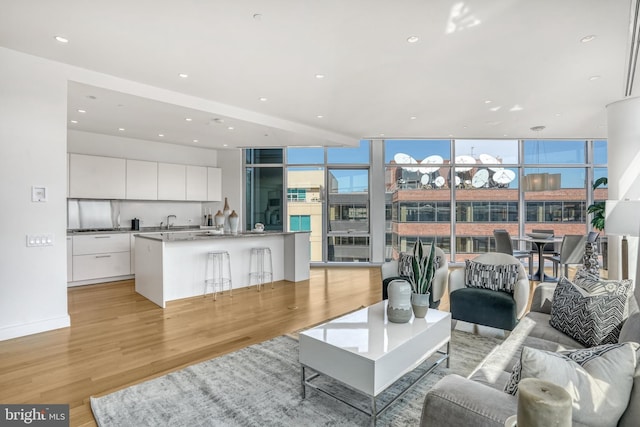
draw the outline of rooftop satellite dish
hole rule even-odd
[[[438,188],[443,186],[445,183],[445,179],[443,178],[445,177],[439,176],[435,179],[434,183]]]
[[[419,168],[417,167],[406,167],[401,165],[407,164],[418,164],[418,162],[411,156],[407,154],[403,153],[396,153],[394,156],[394,161],[398,164],[402,166],[402,168],[408,171],[409,172],[417,172]]]
[[[426,186],[427,185],[429,184],[430,179],[429,175],[422,175],[421,180],[421,184]]]
[[[492,177],[493,181],[499,184],[507,184],[511,182],[515,179],[516,175],[515,172],[509,169],[502,169],[495,172],[494,173]]]
[[[444,161],[442,157],[438,155],[432,155],[423,159],[420,163],[424,165],[427,164],[437,164],[441,165]],[[440,166],[431,166],[429,167],[423,167],[419,168],[419,171],[424,174],[429,173],[437,172],[440,168]]]
[[[479,159],[482,164],[491,164],[493,165],[502,163],[496,158],[488,154],[479,154]],[[503,169],[504,168],[500,167],[492,166],[494,167],[489,167],[490,170],[495,171]]]
[[[460,177],[456,175],[455,178],[455,185],[458,186],[461,184],[461,179]]]
[[[475,158],[472,157],[468,155],[461,155],[455,157],[455,163],[458,164],[465,164],[474,165],[477,163]],[[456,171],[463,172],[464,172],[468,171],[472,169],[472,167],[456,167]]]
[[[488,182],[489,178],[489,173],[487,169],[480,169],[474,174],[472,179],[471,181],[471,185],[475,188],[481,188],[485,186]]]

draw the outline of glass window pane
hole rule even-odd
[[[269,148],[267,149],[245,149],[246,163],[249,164],[283,164],[283,150],[279,148]]]
[[[584,164],[586,161],[585,148],[586,142],[582,140],[577,141],[565,140],[524,140],[524,164]]]
[[[409,159],[413,159],[417,162],[422,163],[425,159],[430,158],[424,163],[443,164],[445,160],[450,160],[451,144],[450,140],[384,140],[385,164],[409,164],[414,163]]]
[[[597,140],[593,142],[594,150],[593,156],[594,164],[605,165],[608,163],[608,159],[607,142],[606,140]]]
[[[324,164],[324,148],[319,147],[301,148],[295,147],[287,148],[287,164]]]
[[[283,224],[282,220],[283,206],[282,194],[283,180],[283,167],[247,167],[245,171],[246,173],[246,220],[245,229],[250,230],[254,228],[255,223],[259,222],[264,224],[266,230],[283,231]]]
[[[324,210],[322,200],[322,195],[325,179],[325,169],[321,167],[288,167],[287,172],[287,213],[289,217],[289,231],[305,230],[310,231],[310,261],[315,262],[323,262],[323,220]]]
[[[344,147],[340,148],[327,148],[327,162],[330,164],[370,164],[370,152],[369,148],[370,144],[370,140],[361,140],[359,146],[355,148],[348,148]]]
[[[460,164],[460,160],[470,160],[466,158],[475,159],[475,163],[487,165],[487,167],[503,164],[518,165],[518,140],[455,140],[455,149],[456,157],[455,162]]]
[[[369,238],[368,236],[328,236],[328,260],[334,262],[370,262]]]

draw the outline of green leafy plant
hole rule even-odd
[[[592,226],[596,229],[600,231],[604,230],[605,224],[605,204],[604,200],[599,202],[596,202],[588,206],[587,211],[588,213],[593,215],[591,222]],[[599,177],[593,184],[592,188],[595,190],[602,185],[608,185],[608,177]]]
[[[430,292],[435,271],[435,245],[432,241],[428,254],[424,249],[421,241],[418,237],[413,249],[412,268],[412,276],[409,278],[414,292],[420,294],[426,294]]]

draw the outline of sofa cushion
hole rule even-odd
[[[557,285],[553,299],[550,321],[550,325],[588,347],[617,342],[624,318],[624,314],[627,297],[627,293],[603,294],[591,295],[563,277]]]
[[[584,345],[550,325],[550,315],[537,312],[529,312],[518,324],[522,324],[522,328],[526,329],[526,334],[530,337],[538,338],[554,344],[559,347],[556,349],[551,349],[534,346],[537,348],[556,351],[574,349],[584,348]]]
[[[487,289],[470,287],[456,290],[450,293],[450,308],[452,319],[462,320],[468,322],[506,330],[512,330],[517,323],[516,312],[516,304],[512,295],[505,292],[499,292]]]
[[[615,280],[611,280],[603,279],[590,273],[585,268],[579,268],[574,276],[573,283],[590,295],[596,296],[599,295],[623,295],[627,297],[623,318],[626,319],[633,310],[632,306],[635,301],[635,297],[633,293],[633,280],[629,279]]]
[[[505,391],[515,395],[520,380],[526,378],[535,378],[552,382],[562,387],[573,397],[573,420],[587,425],[598,426],[616,426],[628,406],[637,365],[637,353],[639,345],[635,343],[626,343],[622,344],[612,344],[583,349],[561,352],[550,352],[527,347],[523,348],[519,362],[514,367],[510,380],[505,387]]]
[[[515,285],[518,280],[518,264],[486,264],[469,260],[465,260],[465,286],[469,287],[482,288],[498,291],[513,293]]]

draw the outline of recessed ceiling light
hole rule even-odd
[[[384,133],[380,133],[379,136],[383,137],[386,135]]]
[[[484,102],[485,104],[489,104],[493,101],[489,100],[485,100]]]
[[[318,115],[316,117],[319,119],[321,119],[325,116],[321,115]]]
[[[193,142],[196,143],[200,141],[198,139],[194,139]]]
[[[119,131],[125,131],[125,128],[118,128]]]
[[[228,147],[228,144],[223,144],[223,147]]]
[[[501,108],[501,106],[497,106],[489,108],[489,110],[495,112],[500,110]]]
[[[86,113],[86,110],[80,109],[78,109],[77,112],[82,113]]]
[[[79,122],[76,120],[70,120],[70,123],[76,124]]]
[[[192,120],[192,118],[185,118],[185,121],[191,122]]]
[[[558,117],[562,115],[560,113],[556,113],[555,116]]]
[[[589,42],[595,39],[596,37],[596,35],[587,35],[580,39],[581,42],[584,43]]]
[[[317,79],[324,79],[325,77],[325,75],[323,74],[316,74],[315,77]]]
[[[188,74],[184,73],[179,73],[181,74],[178,74],[180,78],[184,78],[185,79],[189,77]]]
[[[160,137],[164,137],[164,134],[161,133],[157,135]]]
[[[261,97],[258,99],[262,102],[265,102],[269,99],[265,97]]]
[[[407,38],[407,42],[410,43],[415,43],[419,41],[419,37],[415,36],[411,36]]]
[[[55,40],[61,43],[65,43],[65,44],[69,42],[70,41],[66,38],[61,36],[55,36]]]
[[[234,130],[235,128],[232,126],[230,126],[226,129],[230,130]]]
[[[596,75],[592,76],[590,76],[589,79],[591,81],[593,81],[598,79],[602,76]]]
[[[418,118],[416,116],[412,116],[411,115],[410,120],[415,120]]]

